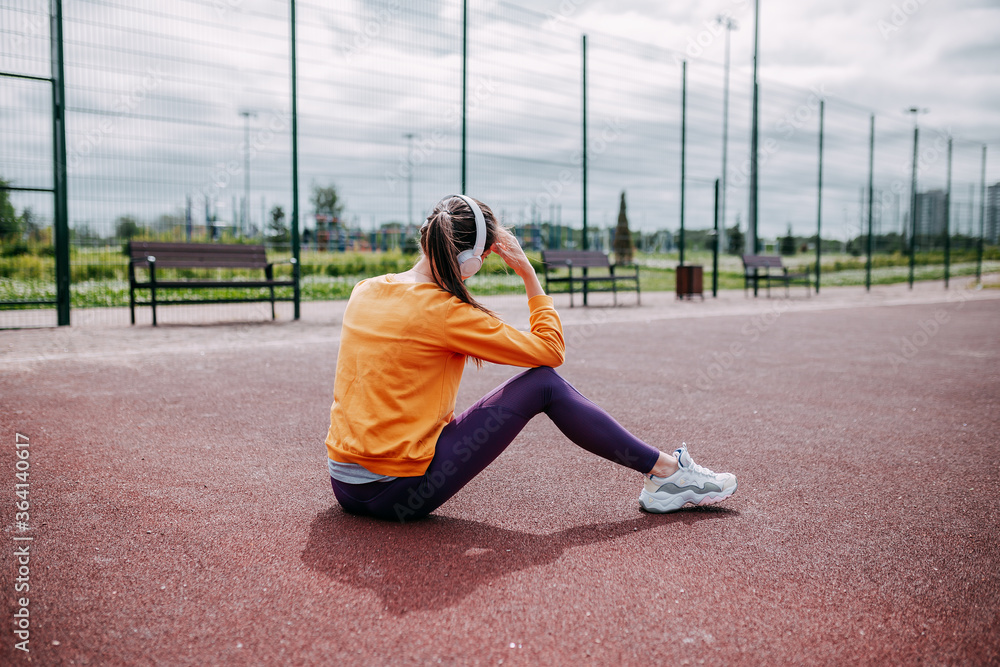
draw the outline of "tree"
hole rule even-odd
[[[22,222],[9,198],[8,182],[0,178],[0,241],[7,242],[15,242],[21,240],[22,228]]]
[[[86,223],[82,223],[70,229],[70,235],[73,242],[82,243],[91,243],[100,239],[100,237],[92,227]]]
[[[158,216],[154,224],[154,228],[156,232],[161,234],[166,233],[176,233],[183,228],[186,223],[185,216],[181,213],[165,213]]]
[[[781,255],[786,256],[795,255],[796,252],[795,239],[792,232],[792,227],[789,222],[787,233],[785,237],[780,238],[779,251]]]
[[[28,235],[29,240],[37,242],[41,240],[41,233],[42,229],[40,225],[36,222],[34,213],[31,207],[25,207],[22,212],[21,218],[23,225],[24,232]]]
[[[268,223],[268,230],[273,240],[277,242],[286,242],[289,237],[289,230],[285,222],[285,213],[282,206],[278,205],[274,205],[270,212],[270,220]]]
[[[744,243],[744,236],[740,229],[740,223],[739,216],[737,216],[736,223],[733,227],[727,230],[727,238],[728,244],[727,253],[734,255],[740,255],[743,253]]]
[[[337,192],[335,185],[331,183],[327,188],[313,183],[310,201],[316,215],[325,215],[339,218],[343,210],[343,204]]]
[[[621,194],[619,215],[614,240],[615,263],[624,265],[632,263],[633,257],[633,243],[627,217],[626,208],[625,194],[624,190]]]
[[[126,215],[119,217],[116,221],[115,231],[117,239],[130,240],[140,234],[142,230],[139,224],[133,216]]]

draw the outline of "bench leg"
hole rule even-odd
[[[272,320],[276,320],[275,307],[275,299],[274,288],[273,285],[270,289],[270,295],[272,315]]]
[[[151,285],[150,289],[151,293],[152,319],[152,323],[154,327],[157,326],[156,307],[156,297],[155,274],[155,264],[150,261],[150,279]]]
[[[640,285],[639,278],[639,269],[637,264],[636,267],[636,283],[637,301],[637,305],[641,305]]]

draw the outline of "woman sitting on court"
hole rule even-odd
[[[457,194],[440,201],[420,230],[421,259],[409,271],[364,280],[355,286],[344,314],[327,445],[329,473],[336,498],[347,512],[400,521],[426,516],[444,503],[501,454],[531,418],[543,411],[573,443],[603,458],[630,467],[647,476],[638,501],[646,512],[672,512],[687,504],[706,505],[724,500],[738,488],[735,475],[715,473],[694,463],[684,446],[671,453],[662,452],[633,436],[602,409],[587,399],[551,368],[563,363],[565,349],[561,323],[550,297],[545,295],[531,264],[511,233],[498,224],[490,208],[471,198]],[[477,272],[490,252],[496,252],[524,281],[530,312],[529,333],[509,326],[472,298],[463,281]],[[529,368],[490,392],[460,415],[454,415],[458,387],[468,357],[481,366],[483,361]]]

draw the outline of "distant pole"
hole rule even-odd
[[[250,167],[249,118],[252,116],[256,117],[256,113],[249,111],[241,111],[240,115],[244,117],[245,140],[244,145],[244,198],[243,205],[241,209],[240,232],[240,236],[244,236],[249,226],[250,210]]]
[[[919,136],[919,131],[917,127],[914,128],[913,149],[913,161],[911,177],[910,231],[909,248],[909,274],[908,281],[910,289],[913,289],[915,265],[915,249],[916,245],[915,240],[917,227],[916,220],[917,216],[916,212],[917,202],[917,156]]]
[[[823,174],[823,148],[824,126],[824,111],[825,101],[821,98],[819,112],[819,132],[818,155],[818,192],[817,215],[816,256],[816,291],[818,295],[820,290],[821,264],[821,247],[822,243],[821,236],[822,206]]]
[[[754,40],[753,73],[752,119],[751,136],[751,159],[749,219],[748,241],[751,245],[750,254],[757,254],[758,250],[758,153],[759,131],[759,80],[758,76],[759,58],[759,10],[760,0],[755,0],[754,7]]]
[[[291,136],[292,158],[292,204],[291,217],[292,269],[296,278],[294,289],[294,319],[298,320],[300,316],[301,291],[298,278],[300,277],[300,239],[299,216],[298,161],[297,110],[296,38],[296,25],[295,0],[290,1],[290,38],[291,86]]]
[[[950,217],[952,182],[952,137],[949,136],[948,145],[947,184],[945,200],[944,231],[944,244],[945,248],[944,257],[944,275],[945,289],[949,288],[950,260]]]
[[[917,179],[919,134],[918,121],[919,114],[926,113],[928,109],[922,109],[918,107],[911,107],[905,112],[913,114],[914,124],[913,159],[911,179],[910,235],[910,248],[909,277],[908,282],[911,290],[914,282],[917,222]]]
[[[413,139],[415,135],[412,133],[407,133],[403,135],[408,141],[408,152],[407,156],[408,164],[408,179],[407,183],[408,197],[408,223],[411,227],[414,225],[413,212],[413,195],[412,190],[414,165],[413,158]],[[463,191],[464,194],[464,186]]]
[[[468,64],[467,49],[468,41],[467,37],[468,17],[468,0],[463,0],[462,48],[462,100],[461,104],[462,114],[461,147],[461,193],[466,195],[467,179],[467,80]]]
[[[873,202],[874,198],[873,183],[874,150],[875,132],[875,115],[871,113],[870,120],[869,171],[868,194],[867,217],[868,226],[866,276],[865,287],[866,285],[866,291],[870,291],[873,247]]]
[[[192,199],[190,195],[186,195],[185,202],[185,232],[186,242],[190,243],[192,239],[192,228],[193,224],[192,217]]]
[[[738,28],[738,23],[728,15],[724,14],[716,17],[716,23],[723,26],[726,30],[725,51],[723,114],[721,191],[721,198],[719,206],[721,223],[717,240],[720,248],[725,247],[726,229],[726,219],[725,215],[727,187],[727,163],[728,141],[729,91],[730,59],[730,41],[731,31]]]
[[[682,62],[682,89],[681,112],[681,140],[680,163],[680,221],[679,244],[679,266],[684,266],[685,234],[685,178],[686,156],[686,67],[687,63],[686,60]]]
[[[893,202],[895,215],[893,218],[892,230],[899,233],[899,237],[901,241],[906,236],[906,232],[903,228],[902,218],[899,217],[899,193],[897,192],[895,197],[893,197]]]
[[[986,198],[986,173],[987,147],[984,143],[982,147],[981,172],[980,214],[980,231],[977,246],[977,260],[976,277],[977,283],[981,283],[981,269],[982,265],[985,223],[985,216],[986,208],[985,204]]]
[[[720,180],[716,178],[714,186],[714,235],[713,256],[713,267],[712,290],[713,298],[717,297],[718,283],[718,270],[720,218]]]
[[[969,183],[969,203],[968,226],[968,231],[967,240],[963,242],[963,249],[968,249],[968,240],[970,240],[974,234],[974,218],[975,188],[973,183]]]

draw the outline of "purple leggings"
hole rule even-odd
[[[550,367],[537,367],[516,375],[481,399],[444,427],[436,444],[435,454],[424,475],[412,477],[400,477],[390,482],[373,482],[362,484],[348,484],[331,479],[336,498],[348,512],[403,522],[426,516],[449,499],[500,455],[533,416],[545,412],[562,433],[579,446],[599,456],[644,473],[650,472],[658,460],[659,451],[632,435],[607,413],[580,393]]]

